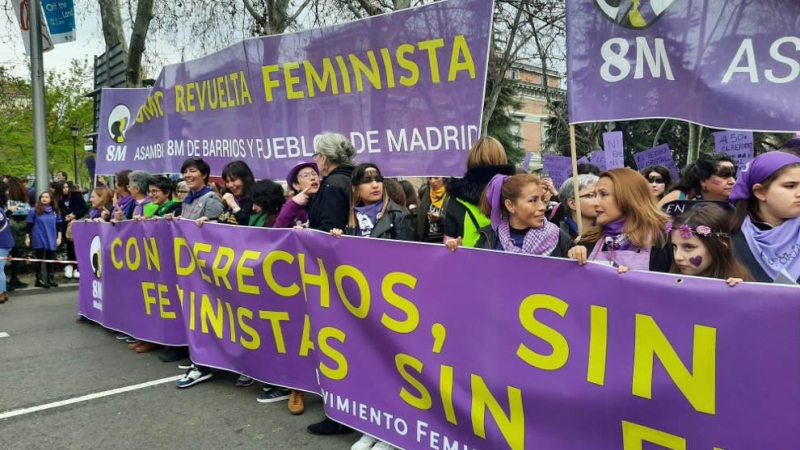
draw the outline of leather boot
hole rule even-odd
[[[37,287],[49,289],[50,285],[41,274],[37,274],[36,278],[35,287]]]
[[[54,287],[58,287],[58,285],[55,280],[54,277],[54,268],[52,265],[48,264],[48,271],[47,269],[48,274],[47,281],[50,286]]]

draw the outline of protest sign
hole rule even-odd
[[[679,180],[680,176],[668,144],[663,144],[651,149],[634,154],[635,162],[638,170],[642,170],[649,166],[656,165],[661,165],[669,169],[672,175],[674,181]]]
[[[533,152],[526,152],[525,155],[522,166],[523,170],[527,172],[528,171],[530,167],[530,163],[532,158]]]
[[[552,179],[555,188],[559,190],[564,181],[565,181],[572,176],[572,161],[570,157],[555,155],[544,155],[543,172]]]
[[[597,167],[602,170],[606,170],[606,165],[605,154],[603,150],[594,150],[590,152],[591,158],[591,163]]]
[[[754,141],[752,132],[731,131],[714,132],[715,146],[716,152],[725,153],[731,157],[739,170],[744,169],[750,161],[754,160]]]
[[[448,0],[343,24],[247,40],[202,58],[164,67],[145,100],[135,107],[128,107],[130,120],[122,143],[113,141],[105,132],[109,118],[101,117],[97,172],[105,175],[125,169],[140,169],[151,173],[178,172],[185,158],[202,157],[211,165],[213,175],[219,175],[226,164],[234,160],[245,160],[257,178],[283,179],[294,164],[312,159],[318,137],[325,132],[340,132],[352,142],[357,152],[355,162],[375,162],[386,176],[462,176],[470,146],[479,136],[494,2],[481,0]]]
[[[672,118],[702,124],[711,128],[795,132],[800,121],[800,96],[796,33],[786,31],[797,30],[800,4],[797,0],[753,1],[746,0],[704,1],[699,11],[697,2],[669,0],[652,1],[570,0],[566,2],[568,69],[567,74],[569,114],[570,123],[659,118]],[[742,20],[756,17],[770,17],[762,21]]]
[[[590,164],[590,161],[588,157],[584,156],[577,160],[577,164]]]
[[[603,133],[605,160],[606,169],[621,168],[625,167],[624,154],[623,134],[620,130],[615,132],[609,132]]]
[[[79,312],[91,319],[144,340],[173,345],[188,344],[193,362],[246,374],[263,381],[321,394],[327,416],[402,448],[609,450],[624,448],[707,449],[781,449],[800,441],[800,363],[800,305],[797,287],[742,284],[732,289],[723,281],[630,271],[621,277],[613,267],[469,248],[450,253],[444,246],[349,237],[338,239],[317,231],[236,227],[207,223],[201,229],[192,221],[161,221],[76,224],[73,229],[80,268]]]

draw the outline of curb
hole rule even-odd
[[[59,283],[59,286],[54,288],[53,287],[49,288],[30,287],[19,289],[19,288],[9,293],[10,298],[33,295],[55,293],[78,291],[79,285],[76,283],[63,284]]]

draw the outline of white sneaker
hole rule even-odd
[[[72,265],[67,265],[65,268],[64,274],[65,278],[70,279],[74,276],[73,275],[74,269]]]
[[[375,444],[378,440],[364,433],[359,440],[351,446],[351,450],[368,450],[372,449]]]
[[[73,279],[78,279],[80,278],[80,274],[76,267],[76,269],[73,271],[72,278]]]
[[[378,441],[372,448],[372,450],[396,450],[395,447],[394,447],[387,443],[382,441]]]

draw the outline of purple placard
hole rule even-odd
[[[608,121],[663,117],[699,123],[712,128],[795,132],[800,121],[800,92],[797,88],[796,38],[785,30],[797,30],[800,4],[797,0],[756,1],[738,0],[702,2],[702,10],[697,10],[697,2],[671,0],[649,1],[568,0],[566,4],[569,114],[571,123]],[[775,19],[767,21],[741,19],[768,16]]]
[[[584,156],[583,156],[577,160],[577,164],[590,164],[590,161],[588,157]]]
[[[525,155],[522,165],[523,170],[527,172],[528,170],[529,172],[530,163],[532,158],[533,152],[526,152]]]
[[[715,150],[729,155],[734,161],[740,171],[746,168],[747,164],[754,159],[754,140],[752,132],[736,131],[723,131],[714,133],[715,145]]]
[[[609,132],[603,133],[604,148],[606,169],[621,168],[625,166],[624,157],[624,152],[623,135],[621,131],[616,131],[614,132]]]
[[[214,175],[219,175],[226,163],[239,159],[245,160],[258,178],[284,179],[288,170],[298,162],[312,160],[316,138],[324,132],[338,132],[349,138],[358,152],[354,161],[377,163],[386,176],[451,176],[463,174],[468,150],[478,136],[481,121],[494,2],[481,0],[448,0],[334,26],[247,40],[202,58],[164,67],[142,106],[130,108],[132,124],[127,130],[125,143],[112,142],[100,134],[98,173],[107,174],[126,169],[139,169],[154,173],[178,172],[185,158],[198,156],[208,160]]]
[[[634,154],[635,162],[638,170],[642,170],[647,167],[653,165],[661,165],[669,169],[672,175],[674,181],[679,180],[680,176],[668,144],[663,144],[651,149]]]
[[[572,161],[570,157],[555,155],[544,155],[543,171],[551,178],[556,189],[560,188],[564,181],[572,176]]]
[[[606,163],[605,154],[603,150],[594,150],[590,152],[591,163],[597,167],[602,170],[606,170]]]
[[[620,276],[614,268],[593,264],[581,267],[573,261],[470,249],[449,252],[441,246],[347,237],[338,239],[316,231],[236,227],[208,223],[199,229],[192,221],[120,222],[116,225],[80,222],[73,229],[80,268],[79,311],[90,318],[142,339],[176,345],[189,344],[194,362],[247,374],[264,381],[322,394],[328,416],[403,448],[430,448],[452,443],[450,448],[577,449],[619,450],[622,442],[661,444],[686,440],[690,449],[784,449],[800,441],[800,363],[800,306],[797,287],[744,283],[730,289],[724,281],[657,274],[633,272]],[[506,281],[527,279],[538,273],[535,284]]]

